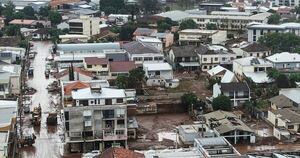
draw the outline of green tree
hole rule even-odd
[[[296,82],[300,82],[300,73],[293,73],[289,75],[289,78],[288,76],[291,86],[292,87],[296,87]]]
[[[191,92],[184,94],[181,98],[181,103],[184,107],[189,113],[190,114],[192,114],[193,110],[196,110],[194,109],[201,111],[205,110],[205,105],[206,105],[204,101],[200,100],[194,93],[189,93]]]
[[[182,21],[180,24],[180,28],[179,26],[180,30],[189,29],[194,29],[198,28],[198,27],[195,21],[191,19],[187,19],[189,20]]]
[[[141,6],[147,15],[148,14],[152,14],[157,13],[158,10],[160,10],[159,4],[158,0],[141,0]]]
[[[120,35],[120,40],[126,41],[131,40],[132,40],[133,34],[136,28],[136,27],[133,23],[129,23],[121,27],[119,37]]]
[[[295,12],[298,14],[300,14],[300,7],[298,6],[295,7]]]
[[[288,77],[286,75],[282,74],[280,74],[277,79],[276,82],[278,88],[289,88],[290,87],[290,83]]]
[[[29,19],[35,19],[36,17],[35,18],[35,13],[34,9],[30,6],[26,6],[26,8],[25,6],[21,12],[25,13],[24,14],[24,18]]]
[[[20,35],[20,28],[18,26],[14,25],[10,25],[6,27],[5,28],[5,32],[7,36],[15,36]]]
[[[123,10],[125,7],[125,5],[124,0],[101,0],[100,3],[100,11],[104,11],[106,15],[108,15],[114,13],[115,13],[115,14],[120,12],[122,8]]]
[[[267,71],[267,77],[271,78],[272,79],[277,80],[278,78],[281,74],[277,69],[273,68],[269,69]]]
[[[145,73],[143,69],[139,68],[135,68],[137,69],[130,70],[129,73],[128,82],[129,80],[128,84],[129,88],[134,88],[138,91],[140,91],[142,89],[142,85]]]
[[[128,76],[122,75],[118,75],[120,76],[117,76],[115,83],[118,88],[121,89],[127,89],[128,87],[128,82],[129,82],[128,78],[129,80]]]
[[[219,96],[213,99],[212,105],[214,110],[223,110],[228,111],[232,110],[231,102],[229,97],[222,95]]]
[[[279,24],[281,18],[279,14],[275,13],[273,14],[269,17],[268,18],[268,24]]]
[[[171,27],[174,26],[178,25],[178,23],[173,21],[169,18],[164,18],[166,19],[159,20],[157,23],[157,28],[159,32],[163,32],[167,30],[171,30]]]
[[[10,0],[5,6],[4,10],[2,11],[2,15],[6,18],[5,21],[5,22],[7,25],[9,21],[13,20],[13,18],[15,11],[15,6]]]
[[[50,8],[49,6],[45,7],[41,7],[39,10],[38,15],[42,18],[44,19],[49,16]]]
[[[217,30],[218,29],[216,24],[212,23],[208,23],[206,26],[206,29],[209,30]]]
[[[61,23],[62,19],[62,17],[59,12],[55,11],[50,11],[49,14],[49,20],[50,20],[52,25],[57,25],[57,24]]]

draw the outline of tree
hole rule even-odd
[[[213,23],[209,23],[206,25],[206,29],[209,30],[217,30],[217,25]]]
[[[157,23],[157,28],[159,32],[163,32],[167,30],[171,30],[171,27],[174,26],[178,25],[178,23],[174,21],[173,21],[169,18],[164,18],[166,19],[159,20]]]
[[[295,12],[298,14],[300,14],[300,7],[298,6],[295,7]]]
[[[187,19],[189,20],[182,21],[179,28],[181,29],[179,30],[190,29],[194,29],[198,28],[198,27],[195,21],[191,19]]]
[[[41,7],[39,10],[38,14],[41,18],[45,18],[49,16],[50,9],[49,5],[48,7]]]
[[[289,75],[289,78],[288,76],[291,86],[292,87],[296,87],[296,82],[300,82],[300,73],[293,73]]]
[[[127,89],[128,87],[128,83],[129,79],[128,81],[128,76],[123,75],[119,75],[118,77],[117,75],[117,78],[115,82],[116,86],[120,89]]]
[[[160,11],[159,4],[158,0],[141,0],[141,5],[146,14],[153,14],[157,12],[159,9]]]
[[[104,13],[107,15],[114,13],[117,14],[115,13],[120,13],[121,9],[124,9],[125,7],[125,5],[124,0],[101,0],[100,3],[100,11],[106,12]]]
[[[279,14],[275,13],[273,14],[269,17],[268,18],[268,24],[279,24],[281,18]]]
[[[212,105],[214,110],[223,110],[228,111],[232,110],[231,102],[229,97],[222,95],[219,96],[213,99]]]
[[[282,74],[280,74],[277,79],[276,82],[278,88],[289,88],[290,87],[290,83],[288,77],[286,75]]]
[[[137,90],[141,90],[142,86],[142,82],[144,78],[145,73],[143,69],[139,68],[137,68],[129,71],[128,84],[129,88],[135,88]]]
[[[6,18],[5,21],[5,22],[7,25],[9,21],[13,20],[13,18],[15,10],[15,5],[10,1],[5,5],[5,9],[3,10],[1,14]]]
[[[121,40],[126,41],[131,40],[134,32],[136,28],[137,27],[133,25],[135,24],[129,23],[121,27],[120,34],[119,33],[120,39]]]
[[[35,14],[34,16],[35,12],[34,9],[30,6],[26,6],[26,8],[25,6],[21,12],[25,13],[24,14],[24,18],[29,19],[35,19]]]
[[[205,102],[201,100],[193,93],[188,93],[184,94],[181,98],[181,103],[184,107],[184,109],[185,109],[190,113],[188,114],[192,114],[193,110],[196,109],[200,111],[206,110],[205,109]]]
[[[61,23],[62,19],[62,17],[59,12],[55,11],[50,11],[49,14],[49,20],[50,20],[52,25],[57,25],[57,24]]]
[[[277,69],[273,68],[269,69],[267,71],[267,77],[271,78],[272,79],[277,80],[278,78],[281,74]]]
[[[20,28],[18,26],[14,25],[10,25],[6,27],[5,28],[5,32],[7,36],[15,36],[20,35]]]

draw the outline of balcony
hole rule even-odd
[[[106,141],[121,140],[127,140],[127,135],[123,134],[121,135],[107,134],[103,136],[103,140]]]

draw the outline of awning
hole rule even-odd
[[[180,62],[179,65],[183,67],[187,67],[196,66],[200,66],[200,63],[196,62]]]

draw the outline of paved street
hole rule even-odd
[[[25,147],[21,149],[20,157],[25,158],[57,158],[62,157],[63,151],[63,145],[60,136],[62,136],[62,130],[61,121],[57,121],[60,123],[55,127],[47,127],[46,123],[46,119],[49,111],[52,111],[56,109],[51,103],[51,100],[58,100],[57,97],[53,96],[49,94],[46,88],[54,79],[46,79],[44,75],[45,67],[46,63],[45,58],[50,54],[50,50],[52,45],[48,42],[35,42],[33,50],[37,51],[37,54],[33,62],[34,70],[34,77],[28,81],[28,86],[36,89],[37,91],[32,97],[32,105],[31,110],[36,107],[40,104],[42,109],[42,113],[41,126],[37,128],[33,128],[28,118],[30,116],[26,114],[23,128],[24,133],[33,131],[37,137],[35,144],[31,147]]]

